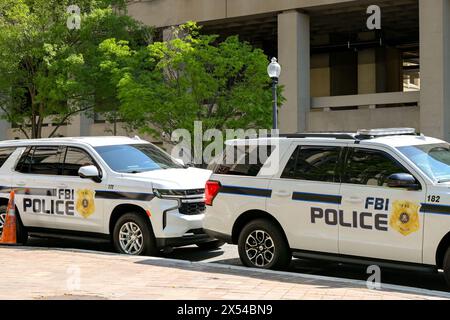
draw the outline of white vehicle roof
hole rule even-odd
[[[225,143],[233,145],[234,144],[240,145],[251,144],[269,144],[292,141],[299,142],[309,142],[330,143],[337,142],[358,143],[358,145],[365,146],[382,145],[397,148],[397,147],[430,144],[445,143],[445,141],[438,139],[415,134],[415,130],[407,128],[395,128],[393,129],[383,129],[361,130],[356,133],[307,133],[286,135],[277,137],[267,137],[244,139],[239,139],[229,140]],[[397,134],[403,131],[406,133]]]
[[[9,140],[0,142],[0,147],[15,147],[35,145],[49,145],[72,144],[76,144],[89,145],[93,147],[113,145],[131,144],[135,144],[150,143],[142,139],[136,138],[132,138],[121,136],[99,136],[97,137],[72,137],[56,138],[34,139]]]

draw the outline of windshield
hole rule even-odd
[[[161,169],[176,168],[184,168],[183,166],[172,159],[168,154],[151,144],[133,144],[129,145],[117,145],[96,147],[95,149],[112,170],[123,173],[136,173]]]
[[[430,144],[413,146],[399,147],[398,149],[406,156],[430,178],[440,183],[445,182],[450,182],[450,145],[446,143],[439,144]]]

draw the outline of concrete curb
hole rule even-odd
[[[162,261],[171,264],[182,266],[198,266],[214,268],[218,269],[240,271],[244,273],[251,273],[268,274],[294,278],[340,283],[344,285],[349,284],[363,288],[367,288],[366,281],[340,278],[314,275],[271,270],[253,269],[241,266],[219,264],[221,263],[195,262],[191,261],[157,257],[143,256],[131,256],[122,254],[81,249],[56,248],[36,247],[21,247],[25,249],[32,250],[62,251],[89,254],[94,254],[102,256],[113,256],[125,261],[129,261],[138,262],[146,260]],[[376,291],[388,291],[401,292],[410,294],[428,296],[446,299],[450,299],[450,293],[432,290],[410,287],[387,284],[381,284],[381,289]],[[373,289],[366,289],[369,290],[375,290]]]

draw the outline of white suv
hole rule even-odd
[[[414,129],[379,129],[375,130],[362,130],[354,134],[300,134],[274,138],[265,138],[228,141],[224,158],[210,166],[215,171],[206,185],[206,198],[207,210],[204,222],[204,230],[213,237],[238,245],[240,258],[246,266],[262,268],[285,268],[290,262],[291,256],[327,259],[359,263],[388,264],[392,266],[426,267],[444,269],[447,280],[450,280],[450,145],[444,141],[415,134]],[[251,158],[255,153],[259,154],[258,161],[251,163],[241,160]],[[238,155],[234,162],[226,161],[230,154]],[[268,149],[267,156],[261,160],[261,149]],[[275,170],[267,170],[276,161]]]
[[[193,244],[206,248],[218,247],[221,243],[210,238],[202,231],[202,222],[204,215],[204,186],[211,173],[207,170],[186,167],[152,144],[137,138],[115,137],[87,137],[85,138],[67,138],[7,141],[0,143],[0,233],[2,228],[10,190],[16,190],[16,206],[19,220],[18,235],[20,242],[25,243],[29,235],[65,237],[112,240],[117,251],[128,254],[156,254],[161,248]]]

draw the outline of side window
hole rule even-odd
[[[387,186],[387,178],[391,175],[397,173],[409,173],[405,168],[394,159],[384,152],[380,151],[363,149],[354,149],[350,151],[345,170],[343,182],[353,184],[375,186]]]
[[[60,164],[60,156],[59,147],[47,146],[39,146],[33,148],[30,152],[31,155],[32,153],[31,162],[29,165],[29,173],[34,174],[57,175],[59,174]]]
[[[340,147],[326,147],[304,146],[298,146],[291,156],[280,178],[314,181],[325,182],[334,182],[338,181],[336,171],[341,149]]]
[[[8,159],[11,155],[16,149],[17,148],[0,148],[0,167],[4,166],[3,165]]]
[[[27,147],[25,151],[23,153],[17,165],[15,170],[22,173],[29,173],[30,166],[32,159],[32,149],[31,147]]]
[[[253,177],[257,176],[262,167],[274,150],[274,146],[254,145],[237,146],[227,146],[225,150],[217,162],[213,164],[213,168],[209,167],[211,170],[212,168],[215,174],[249,176]]]
[[[80,167],[88,165],[94,165],[94,161],[92,160],[91,156],[81,149],[72,147],[67,147],[65,155],[64,163],[63,164],[62,175],[71,176],[78,176],[78,171]]]

